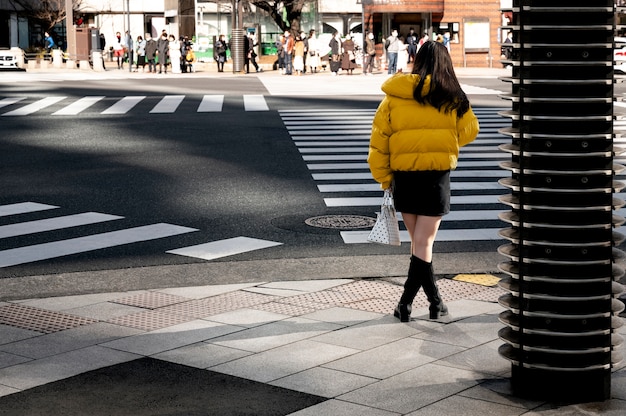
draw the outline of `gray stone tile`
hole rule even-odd
[[[500,416],[516,416],[525,413],[525,410],[518,407],[513,407],[497,403],[466,398],[458,396],[452,396],[422,408],[414,412],[408,414],[407,416],[433,416],[452,415],[475,416],[495,415]]]
[[[0,352],[0,368],[8,367],[26,362],[31,361],[31,359],[29,358],[13,354],[2,352]],[[1,385],[1,379],[0,382]]]
[[[481,376],[473,372],[465,370],[431,364],[428,364],[370,385],[338,397],[338,399],[399,413],[406,414],[456,394],[477,384]]]
[[[358,353],[342,359],[329,363],[325,367],[379,379],[384,379],[464,350],[463,348],[451,345],[438,343],[412,338],[404,338],[376,348]]]
[[[265,383],[297,373],[358,352],[353,349],[324,344],[308,340],[298,342],[246,357],[210,368],[210,370]]]
[[[247,292],[257,293],[266,295],[282,297],[286,297],[300,295],[307,292],[296,291],[298,290],[283,289],[281,288],[259,287],[251,287],[244,290]]]
[[[26,339],[36,337],[43,335],[42,333],[34,331],[0,324],[0,345],[7,344]]]
[[[498,349],[503,343],[500,339],[478,346],[445,358],[439,361],[438,364],[449,365],[458,368],[466,369],[489,374],[498,375],[504,375],[510,373],[510,363],[498,354]]]
[[[399,414],[378,409],[338,400],[329,400],[321,403],[288,415],[289,416],[371,416],[398,416]]]
[[[256,327],[242,331],[213,340],[210,342],[222,346],[254,352],[259,352],[289,344],[305,339],[314,337],[324,333],[337,330],[340,326],[333,324],[295,317],[293,318]]]
[[[543,401],[530,400],[521,398],[514,396],[512,392],[510,378],[492,378],[482,380],[481,384],[459,393],[460,396],[516,407],[521,408],[526,410],[533,409],[543,404]]]
[[[133,360],[139,358],[139,356],[98,346],[93,346],[82,349],[71,351],[66,353],[5,368],[0,370],[0,384],[13,388],[23,390],[63,379],[89,371]]]
[[[101,345],[111,348],[147,356],[207,340],[242,330],[242,328],[201,320],[196,320],[133,336],[115,340]]]
[[[176,363],[192,367],[204,369],[238,359],[249,355],[252,353],[202,342],[194,344],[156,354],[153,358]]]
[[[552,404],[546,404],[524,414],[524,416],[560,416],[565,415],[570,416],[586,416],[590,415],[615,416],[623,416],[626,412],[626,401],[613,399],[609,401],[587,403],[564,406],[559,406]]]
[[[334,307],[317,311],[301,316],[301,317],[309,319],[338,324],[344,326],[351,326],[368,321],[379,319],[385,316],[385,315],[379,313],[339,307]]]
[[[5,396],[16,393],[20,392],[20,390],[6,386],[4,386],[0,384],[0,397]]]
[[[0,350],[11,353],[35,359],[37,359],[87,347],[88,346],[104,343],[123,337],[127,337],[144,332],[138,330],[101,322],[94,324],[81,326],[71,329],[24,340],[0,346]]]
[[[340,395],[379,381],[378,379],[363,376],[346,372],[333,370],[328,368],[316,367],[283,378],[275,381],[270,384],[292,390],[299,391],[323,397],[333,398]]]
[[[146,310],[142,308],[117,303],[107,302],[103,302],[65,310],[64,312],[74,315],[102,321],[106,321],[112,319],[122,316],[128,315]]]
[[[622,369],[622,370],[612,373],[611,380],[611,397],[617,399],[626,400],[626,370]]]
[[[438,321],[448,323],[466,319],[477,315],[488,314],[498,314],[505,309],[497,303],[461,299],[450,302],[446,302],[450,313],[446,316],[442,316]],[[427,307],[415,309],[412,314],[413,319],[420,319],[429,320],[429,312]]]
[[[19,303],[26,305],[43,309],[55,311],[65,311],[69,309],[73,309],[83,307],[89,305],[105,302],[122,297],[144,292],[146,291],[135,291],[131,292],[116,292],[69,296],[44,298],[40,299],[31,299],[22,301]]]
[[[314,340],[330,344],[363,350],[374,348],[391,342],[417,334],[420,330],[412,326],[400,323],[397,319],[392,316],[384,316],[384,317],[318,336]]]
[[[272,282],[258,285],[259,287],[279,289],[293,290],[303,292],[314,292],[326,290],[339,286],[353,282],[355,280],[349,279],[333,279],[329,280],[318,280],[296,281],[290,281]]]
[[[262,283],[246,283],[244,284],[214,285],[199,286],[175,288],[167,288],[159,289],[158,292],[166,293],[183,297],[190,299],[201,299],[218,295],[232,292],[256,286]]]
[[[470,348],[498,339],[498,331],[505,326],[500,323],[495,315],[478,315],[448,324],[424,331],[414,336],[416,338]]]
[[[207,320],[233,325],[249,328],[263,325],[290,318],[289,316],[266,311],[257,310],[255,309],[244,308],[216,315],[211,315]]]

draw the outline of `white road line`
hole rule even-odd
[[[335,198],[323,198],[327,207],[345,207],[368,206],[380,206],[382,198],[380,197],[357,197]],[[451,196],[451,204],[497,204],[499,203],[498,199],[500,195],[464,195],[460,196]]]
[[[158,104],[149,112],[151,113],[174,113],[177,109],[186,96],[183,95],[169,95],[162,98]]]
[[[455,170],[451,172],[451,178],[465,178],[469,177],[494,178],[501,178],[507,176],[507,172],[504,170]],[[366,179],[372,179],[371,173],[369,172],[347,173],[323,173],[313,174],[312,176],[314,180],[343,180]]]
[[[341,184],[317,185],[318,189],[321,193],[346,192],[382,192],[380,184],[373,182],[372,183],[358,184]],[[465,182],[451,181],[451,191],[470,190],[502,190],[506,189],[497,182]]]
[[[84,213],[53,218],[31,221],[0,226],[0,238],[5,238],[30,234],[79,226],[120,219],[124,217],[93,212]]]
[[[45,108],[65,99],[67,97],[47,97],[30,104],[15,110],[2,114],[2,116],[20,116],[29,115]]]
[[[263,95],[244,95],[243,97],[244,101],[244,105],[245,111],[269,111],[269,108],[267,104]]]
[[[126,96],[107,109],[100,114],[111,115],[125,114],[133,108],[140,102],[146,98],[146,96]]]
[[[222,111],[224,99],[224,95],[204,95],[202,100],[196,112],[218,112]]]
[[[31,202],[25,202],[23,203],[19,203],[4,205],[0,205],[0,217],[26,213],[37,212],[47,210],[60,208],[58,206],[54,206],[50,205]]]
[[[10,98],[5,98],[1,100],[0,101],[0,108],[14,104],[19,102],[25,99],[27,97],[8,97]]]
[[[367,160],[367,154],[357,155],[352,154],[338,155],[330,154],[332,155],[303,155],[302,157],[304,161],[324,161],[355,160]]]
[[[275,246],[282,245],[282,243],[245,237],[237,237],[228,239],[192,246],[186,247],[179,249],[167,251],[167,253],[175,254],[189,257],[200,258],[206,260],[211,260],[243,253]]]
[[[70,239],[0,251],[0,267],[7,267],[37,261],[49,259],[111,247],[172,236],[197,231],[196,229],[162,223],[111,232]]]
[[[62,109],[52,114],[54,115],[76,115],[95,104],[99,101],[105,98],[104,96],[88,96],[80,99],[76,101]]]
[[[365,146],[369,146],[369,141],[362,141],[356,140],[354,141],[323,141],[299,142],[295,142],[296,146],[300,147],[301,146],[349,146],[354,145]]]
[[[437,234],[437,242],[456,241],[484,241],[503,240],[498,234],[501,228],[483,228],[479,229],[440,229]],[[341,231],[340,234],[345,244],[369,244],[367,237],[370,231]],[[411,241],[407,230],[400,230],[400,236],[401,242],[408,243]]]

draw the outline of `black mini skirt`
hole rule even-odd
[[[392,189],[395,207],[398,212],[429,216],[442,216],[450,212],[450,171],[395,171],[392,185]]]

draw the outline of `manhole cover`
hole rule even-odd
[[[365,216],[349,215],[326,215],[324,216],[319,216],[306,219],[305,223],[310,226],[318,228],[335,229],[359,229],[372,228],[376,222],[375,218]]]

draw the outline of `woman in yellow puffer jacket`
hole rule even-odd
[[[403,294],[393,314],[403,322],[409,322],[412,302],[422,286],[430,303],[430,319],[436,319],[448,312],[439,295],[432,268],[432,249],[442,217],[450,211],[450,171],[456,168],[460,148],[474,140],[479,132],[478,121],[456,77],[448,51],[442,44],[430,41],[421,46],[415,60],[412,74],[397,74],[384,82],[381,88],[386,95],[378,107],[373,123],[369,149],[368,161],[373,178],[380,183],[382,189],[392,188],[396,209],[401,213],[411,239],[411,260]]]

